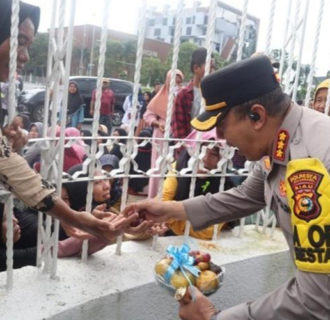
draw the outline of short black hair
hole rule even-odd
[[[262,96],[256,98],[235,106],[232,108],[234,112],[239,118],[243,118],[250,112],[251,108],[254,104],[259,104],[263,106],[266,110],[267,114],[272,117],[280,116],[284,114],[288,108],[291,102],[291,98],[287,94],[283,93],[282,89],[279,87],[267,93]]]
[[[191,63],[190,68],[191,66],[191,72],[194,72],[194,65],[196,65],[200,67],[206,62],[207,51],[205,48],[201,47],[193,51],[191,59]]]

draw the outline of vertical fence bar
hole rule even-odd
[[[292,98],[295,102],[298,88],[299,80],[301,65],[301,61],[304,44],[305,35],[307,22],[308,13],[309,5],[309,0],[306,0],[305,3],[305,9],[304,16],[302,22],[302,28],[300,38],[300,43],[298,59],[296,69],[296,73],[293,91]]]
[[[95,99],[95,106],[93,116],[92,137],[93,135],[89,157],[89,165],[88,174],[89,178],[87,191],[86,208],[87,213],[92,211],[93,184],[94,175],[95,169],[95,164],[96,160],[95,155],[97,148],[97,142],[96,138],[98,134],[100,113],[102,92],[102,85],[104,74],[105,57],[107,46],[107,42],[108,16],[110,4],[110,0],[104,0],[104,6],[102,27],[100,49],[98,64],[97,85]],[[82,259],[85,263],[87,261],[88,249],[88,242],[86,239],[83,243],[82,255]]]
[[[281,80],[284,72],[284,63],[286,59],[286,49],[288,38],[288,33],[290,25],[290,21],[292,4],[292,0],[288,0],[288,5],[286,21],[286,25],[284,31],[283,41],[281,51],[280,67],[279,72],[279,76]]]
[[[72,46],[73,42],[73,29],[75,14],[76,4],[76,0],[71,0],[70,20],[68,30],[66,41],[66,47],[65,70],[64,79],[61,80],[64,84],[64,88],[62,106],[61,131],[59,143],[59,162],[60,173],[63,172],[62,171],[64,160],[64,129],[66,126],[66,117],[63,115],[67,115],[68,95],[69,78],[71,69]],[[51,277],[55,278],[57,270],[57,260],[58,246],[59,224],[59,220],[54,218],[53,244],[52,258]],[[62,174],[60,174],[59,174],[57,178],[57,191],[59,195],[61,195],[62,183]],[[62,12],[63,16],[65,14]]]
[[[159,154],[162,160],[159,164],[160,170],[160,182],[158,188],[158,198],[161,198],[163,188],[164,180],[164,176],[168,168],[168,164],[167,159],[169,154],[169,150],[170,128],[173,110],[175,93],[175,88],[176,72],[178,61],[182,30],[183,16],[184,2],[183,0],[179,0],[177,7],[177,11],[173,43],[173,51],[171,69],[171,73],[166,115],[165,128],[164,136],[165,140],[159,141],[161,148],[160,147],[161,154]],[[158,235],[153,235],[152,248],[155,249],[157,243]],[[157,141],[153,142],[157,144]]]
[[[284,91],[289,94],[292,92],[293,87],[291,87],[291,79],[292,67],[294,56],[295,47],[296,43],[296,39],[297,35],[296,34],[298,30],[299,24],[299,18],[301,5],[301,1],[297,0],[296,3],[296,8],[294,20],[294,25],[292,29],[292,35],[290,51],[289,57],[288,68],[286,73],[285,84],[285,89]]]
[[[313,50],[312,57],[311,65],[307,83],[308,83],[307,88],[306,96],[305,97],[305,101],[304,105],[309,108],[310,102],[311,91],[313,83],[313,79],[315,72],[315,66],[319,45],[319,41],[321,28],[323,20],[324,2],[324,0],[320,0],[320,2],[317,21],[316,26],[316,30],[314,40]]]
[[[247,16],[247,12],[248,4],[249,0],[244,0],[244,3],[242,13],[242,18],[239,33],[239,40],[237,53],[237,57],[236,61],[238,61],[242,60],[244,45],[244,41],[246,25]]]
[[[275,13],[276,4],[276,0],[272,0],[271,3],[268,22],[269,20],[268,26],[266,42],[265,51],[267,55],[269,55],[271,51],[271,43],[273,30],[273,26]]]
[[[132,110],[131,117],[132,121],[129,128],[128,139],[126,147],[126,160],[124,168],[125,176],[122,188],[123,192],[121,202],[121,211],[125,208],[127,200],[127,195],[129,178],[127,176],[129,173],[131,162],[131,156],[133,152],[134,140],[133,141],[136,120],[138,97],[141,68],[142,64],[143,50],[144,40],[146,21],[146,0],[142,0],[142,5],[140,11],[138,27],[138,32],[137,47],[135,68],[134,81],[134,85],[132,101]],[[117,245],[116,252],[119,256],[121,253],[122,236],[117,237]]]
[[[8,123],[10,124],[13,120],[15,116],[16,104],[16,81],[17,59],[19,23],[19,11],[20,9],[18,0],[12,0],[11,15],[10,45],[10,50],[9,54],[10,58],[9,71],[9,94],[8,117]],[[13,198],[11,194],[6,202],[5,209],[7,229],[6,236],[7,239],[6,244],[7,247],[6,250],[7,259],[6,257],[7,271],[7,280],[6,285],[7,289],[11,289],[13,286]]]

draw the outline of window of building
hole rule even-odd
[[[195,16],[193,16],[192,19],[192,24],[195,24]]]
[[[154,26],[155,24],[155,20],[154,19],[150,19],[148,23],[149,26]]]
[[[169,31],[168,31],[171,36],[174,36],[174,28],[170,26],[169,29]]]
[[[186,24],[191,24],[191,19],[192,21],[191,17],[187,17],[186,20]]]
[[[167,25],[167,18],[163,18],[162,23],[163,25]]]
[[[154,31],[154,36],[160,36],[161,34],[161,29],[160,28],[156,28]]]
[[[204,24],[207,24],[208,22],[208,17],[206,14],[204,17]]]
[[[187,27],[186,31],[186,35],[191,35],[192,31],[192,27]]]

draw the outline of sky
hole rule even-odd
[[[143,0],[110,0],[109,20],[108,23],[109,28],[130,33],[136,33],[138,20],[138,12]],[[296,1],[301,1],[301,18],[303,15],[305,4],[309,1],[309,7],[307,21],[306,34],[303,42],[302,59],[302,63],[311,63],[312,59],[315,38],[315,34],[319,13],[320,0],[292,0],[294,9]],[[330,30],[330,1],[325,0],[319,44],[317,52],[316,69],[316,75],[325,75],[330,68],[330,43],[328,40],[327,30]],[[102,25],[104,0],[76,0],[77,5],[76,8],[75,25],[87,24]],[[265,47],[269,20],[269,13],[272,0],[249,0],[248,5],[248,13],[260,19],[260,27],[257,47],[257,51],[264,51]],[[282,48],[284,35],[286,27],[286,20],[289,0],[277,0],[274,21],[272,37],[271,48]],[[40,6],[42,11],[40,30],[45,32],[50,25],[53,1],[49,0],[24,0],[27,2]],[[147,0],[147,5],[161,8],[165,4],[169,4],[175,8],[177,4],[177,0]],[[245,0],[223,0],[221,1],[239,9],[242,9]],[[194,0],[185,0],[185,7],[191,5]],[[292,24],[294,20],[294,11],[292,8],[292,13],[290,20]],[[201,0],[202,5],[209,4],[209,0]],[[298,47],[296,46],[295,56],[298,57],[299,53]],[[69,7],[70,0],[65,1]]]

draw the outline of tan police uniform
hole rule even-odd
[[[258,162],[252,173],[241,186],[218,194],[202,196],[183,201],[189,219],[196,230],[204,228],[211,224],[233,220],[249,215],[261,209],[266,205],[270,206],[275,213],[279,224],[289,245],[290,251],[297,267],[296,275],[279,288],[257,300],[244,303],[223,311],[218,315],[217,320],[278,320],[315,319],[330,320],[330,180],[328,174],[330,170],[330,118],[314,111],[294,104],[285,118],[274,142],[274,146],[271,163],[265,158]]]
[[[33,171],[28,165],[24,158],[13,152],[6,142],[6,138],[2,136],[0,131],[0,183],[4,185],[8,190],[30,207],[34,208],[41,211],[48,211],[53,205],[56,197],[55,188],[45,181],[41,179],[41,176]]]

